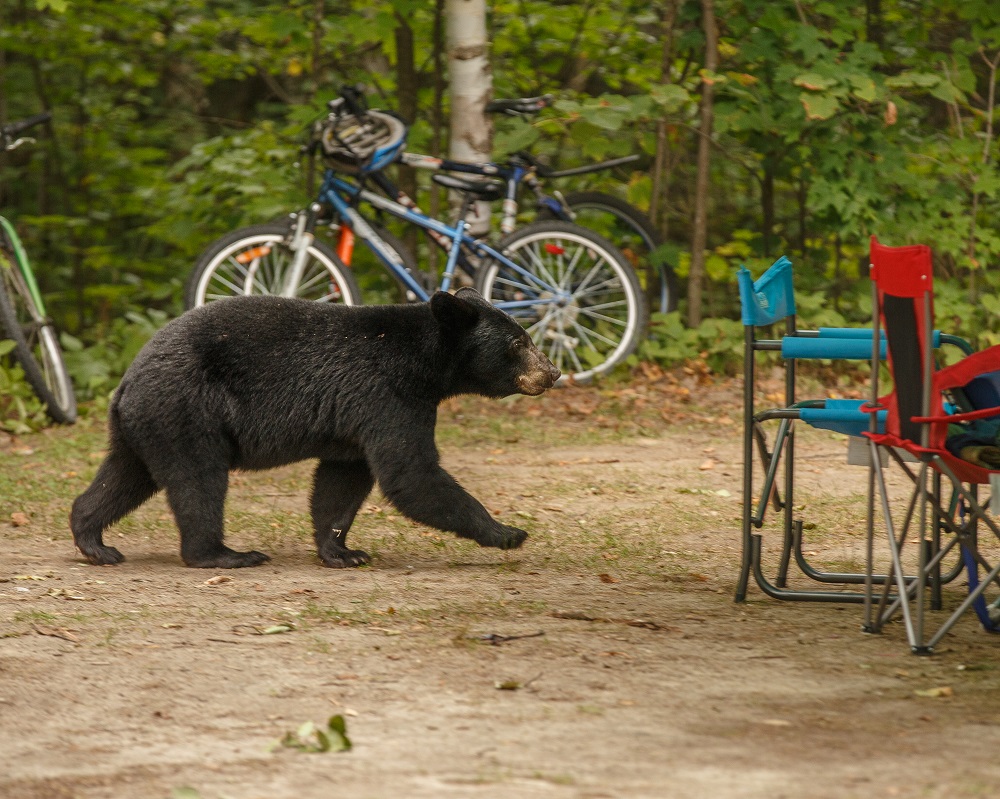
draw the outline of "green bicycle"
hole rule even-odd
[[[77,408],[72,382],[65,366],[57,334],[46,312],[43,300],[23,245],[10,221],[0,215],[0,337],[13,341],[13,348],[10,352],[21,365],[27,381],[45,405],[48,415],[56,422],[70,424],[76,420]],[[44,113],[0,127],[0,149],[10,152],[23,144],[32,143],[34,139],[19,136],[22,132],[49,119],[51,114]]]

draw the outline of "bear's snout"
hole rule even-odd
[[[530,351],[526,369],[517,377],[516,381],[519,391],[523,394],[531,396],[539,395],[554,385],[561,375],[560,370],[540,351],[533,346]]]

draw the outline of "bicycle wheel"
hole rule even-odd
[[[281,295],[286,275],[292,264],[294,255],[288,244],[289,225],[285,222],[247,227],[233,232],[216,241],[203,252],[185,286],[185,306],[189,309],[222,298],[247,295]],[[354,275],[325,243],[315,239],[308,249],[308,258],[295,296],[315,301],[351,305],[361,304],[361,293]]]
[[[500,241],[496,248],[523,271],[492,258],[484,261],[477,273],[475,285],[482,295],[506,310],[527,329],[535,343],[564,374],[560,381],[585,382],[610,370],[634,352],[645,333],[648,315],[645,299],[635,272],[621,253],[602,237],[573,223],[553,221],[533,223],[517,230]]]
[[[0,243],[0,333],[15,342],[13,353],[23,370],[27,381],[44,404],[49,417],[58,423],[71,424],[77,419],[77,407],[73,385],[65,366],[57,335],[51,322],[36,302],[25,280],[16,250],[4,235]]]
[[[676,309],[678,298],[678,283],[671,264],[662,262],[657,266],[654,261],[653,251],[663,243],[647,215],[627,202],[613,195],[596,191],[585,191],[566,194],[563,199],[575,215],[574,222],[605,237],[620,249],[640,276],[644,276],[649,300],[659,312],[666,313]],[[551,212],[546,211],[545,216],[552,216]]]

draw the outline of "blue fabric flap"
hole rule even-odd
[[[768,325],[795,313],[794,294],[792,276],[792,262],[785,256],[781,256],[757,281],[753,281],[751,273],[745,266],[741,267],[737,275],[741,302],[743,325],[748,326],[759,326]]]

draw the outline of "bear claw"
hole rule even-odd
[[[371,559],[369,554],[361,550],[356,550],[340,549],[331,554],[320,553],[320,557],[325,566],[332,568],[345,568],[362,566],[370,563]]]
[[[100,546],[81,551],[90,563],[96,565],[114,565],[123,562],[125,559],[124,555],[114,547]]]
[[[518,528],[508,526],[504,528],[504,533],[498,548],[505,549],[515,549],[520,547],[528,537],[528,533]]]
[[[198,568],[239,568],[259,566],[269,561],[271,557],[258,551],[239,552],[226,549],[214,555],[195,559],[184,558],[187,566]]]

